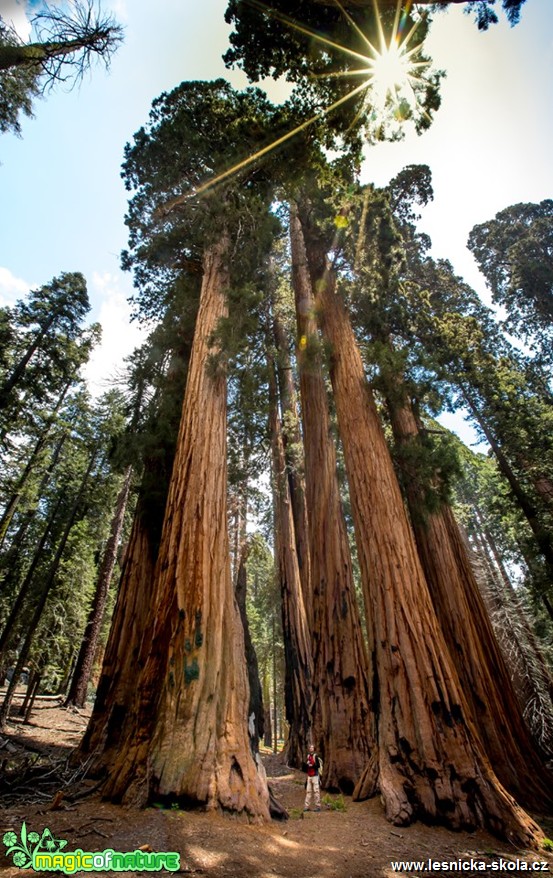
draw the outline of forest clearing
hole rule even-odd
[[[110,326],[91,291],[114,286],[113,276],[73,264],[85,241],[95,252],[113,214],[106,201],[89,236],[64,213],[50,247],[67,237],[66,263],[34,286],[0,268],[0,388],[0,803],[8,822],[2,836],[10,876],[34,871],[118,873],[112,857],[130,874],[155,870],[243,876],[351,876],[450,871],[537,871],[553,863],[553,203],[549,178],[538,174],[525,200],[505,199],[499,165],[486,169],[499,195],[473,194],[462,236],[478,291],[437,248],[425,225],[445,182],[438,169],[451,134],[440,125],[442,100],[465,114],[461,93],[448,88],[443,37],[450,19],[469,47],[475,32],[501,55],[524,31],[525,0],[302,0],[212,0],[224,25],[224,65],[203,78],[168,77],[130,116],[124,142],[106,148],[126,191],[117,215],[126,235],[116,259],[129,295],[109,375],[103,338]],[[141,5],[79,0],[0,5],[0,133],[28,141],[39,96],[57,103],[60,84],[84,86],[93,60],[113,67],[113,90],[135,66]],[[433,228],[446,248],[457,246],[452,202]],[[407,160],[377,175],[378,156],[408,141]],[[545,72],[536,79],[546,96],[553,60],[550,45],[541,48]],[[127,118],[128,109],[107,93],[101,112]],[[459,156],[456,174],[468,188],[472,171]],[[96,356],[104,369],[99,390],[89,375]],[[513,96],[502,80],[497,93],[510,109]],[[436,130],[441,131],[437,149],[423,150]],[[529,50],[545,30],[534,25]],[[484,93],[480,119],[492,114]]]
[[[519,850],[503,845],[486,833],[452,833],[442,828],[416,824],[398,829],[387,823],[377,800],[357,804],[345,796],[343,810],[324,805],[321,813],[302,813],[305,775],[287,767],[282,754],[275,756],[266,750],[263,757],[268,777],[278,797],[290,814],[290,820],[261,827],[212,813],[155,809],[132,810],[110,805],[93,795],[80,801],[60,800],[55,809],[50,801],[36,802],[38,786],[29,785],[17,805],[5,793],[0,799],[6,829],[16,829],[25,819],[29,827],[47,825],[56,837],[67,839],[69,849],[98,850],[133,850],[145,846],[158,850],[177,850],[181,856],[181,874],[207,875],[211,878],[331,878],[373,878],[405,873],[391,871],[391,863],[405,861],[471,862],[505,864],[505,870],[519,859],[529,863],[545,863],[550,871],[553,866],[553,854]],[[77,744],[88,720],[89,710],[77,712],[51,705],[38,708],[31,726],[13,726],[13,740],[30,750],[36,748],[62,762],[63,751]],[[13,867],[4,859],[0,873],[7,878],[36,874]],[[466,869],[463,874],[474,875],[480,872]],[[329,801],[339,800],[339,796],[327,796]],[[105,872],[115,876],[121,872]]]

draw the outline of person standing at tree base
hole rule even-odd
[[[304,806],[304,811],[308,811],[312,798],[314,797],[316,811],[321,811],[320,788],[319,774],[322,766],[320,758],[315,752],[314,745],[310,744],[306,762],[307,768],[306,794]]]

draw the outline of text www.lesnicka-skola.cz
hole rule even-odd
[[[401,873],[410,873],[414,875],[418,873],[447,872],[509,872],[517,874],[519,872],[550,872],[549,865],[546,861],[530,861],[518,859],[511,859],[500,858],[491,862],[471,858],[465,860],[441,861],[430,858],[426,861],[401,861],[391,862],[392,872]]]

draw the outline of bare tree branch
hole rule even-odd
[[[112,16],[104,14],[96,0],[75,0],[69,11],[48,5],[32,19],[34,38],[32,42],[7,45],[0,43],[0,72],[15,68],[30,69],[42,78],[42,91],[61,81],[73,84],[80,82],[94,60],[101,59],[108,68],[112,56],[124,38],[122,29]]]

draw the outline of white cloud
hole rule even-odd
[[[13,306],[18,299],[26,296],[32,286],[24,280],[17,277],[7,268],[0,266],[0,306]]]
[[[30,33],[31,27],[29,20],[25,14],[26,4],[18,2],[18,0],[0,0],[0,14],[6,23],[12,24],[18,34],[23,40],[27,39]]]
[[[130,309],[127,299],[127,293],[120,288],[120,282],[114,275],[94,273],[90,287],[91,298],[95,303],[95,314],[94,319],[102,325],[102,342],[93,352],[90,360],[84,370],[84,376],[93,395],[99,395],[107,391],[114,383],[122,372],[124,358],[145,340],[147,332],[136,323],[130,321]]]
[[[126,0],[110,0],[107,6],[114,14],[119,21],[127,21],[129,17],[127,4]],[[104,4],[104,8],[106,8],[106,4]]]

